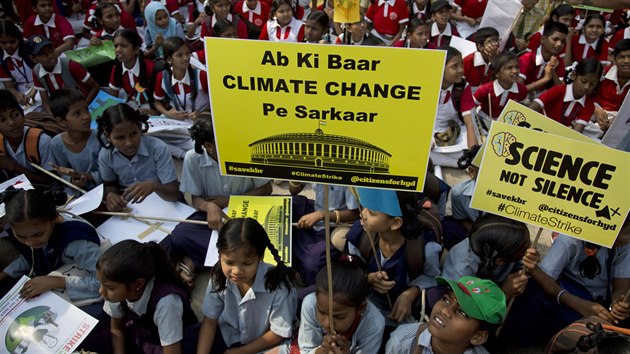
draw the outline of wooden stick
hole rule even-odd
[[[377,267],[379,274],[382,270],[379,259],[374,240],[371,234],[366,232],[366,238],[367,236],[375,259],[375,263]],[[362,213],[363,208],[359,197],[358,192],[355,187],[350,187],[350,190],[353,195],[359,206],[360,213]],[[387,291],[385,294],[387,298],[390,308],[394,307],[393,306],[391,299]],[[366,262],[370,262],[367,259]]]
[[[88,192],[84,190],[67,181],[60,177],[54,174],[40,166],[36,164],[32,163],[31,162],[31,166],[40,171],[60,182],[84,194]]]
[[[492,106],[491,99],[491,95],[492,94],[488,93],[488,105],[490,120],[494,120],[492,113]]]
[[[496,337],[498,337],[501,331],[506,319],[515,300],[516,296],[515,296],[511,298],[510,299],[506,307],[506,315],[504,321],[497,329],[496,333]],[[533,248],[537,248],[538,243],[543,230],[543,228],[539,227],[537,234],[534,241],[532,245]],[[629,292],[630,294],[630,289]]]
[[[137,215],[130,213],[120,212],[98,211],[93,211],[90,213],[102,215],[137,218],[140,219],[153,220],[162,221],[184,223],[196,224],[201,225],[207,225],[206,221],[195,220],[179,219],[160,217],[149,216]]]
[[[332,280],[331,246],[330,228],[329,203],[329,187],[327,183],[323,185],[324,190],[323,196],[324,200],[323,203],[323,207],[326,212],[324,214],[325,229],[326,255],[327,280],[328,284],[328,309],[329,319],[330,335],[335,337],[334,322],[333,317],[334,311],[334,298]]]

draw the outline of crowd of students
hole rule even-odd
[[[511,98],[568,127],[598,140],[609,127],[630,89],[630,38],[626,12],[587,12],[558,1],[523,0],[524,10],[507,39],[494,28],[479,27],[488,1],[392,0],[359,3],[365,19],[349,24],[334,23],[332,1],[312,10],[307,3],[284,0],[176,0],[154,1],[118,0],[32,0],[30,8],[18,1],[16,20],[0,20],[0,46],[3,50],[0,71],[0,164],[4,180],[23,174],[36,186],[31,191],[8,189],[0,195],[6,209],[5,229],[20,255],[0,273],[0,286],[5,290],[23,274],[31,277],[19,292],[26,300],[53,289],[66,289],[71,301],[100,321],[82,347],[101,353],[257,353],[273,349],[288,353],[483,353],[511,346],[545,345],[558,330],[583,317],[593,316],[627,329],[630,305],[626,295],[630,287],[630,234],[627,219],[612,249],[560,235],[556,237],[547,256],[541,260],[525,224],[469,208],[478,168],[471,163],[483,136]],[[293,200],[293,264],[286,265],[262,226],[252,219],[223,219],[231,195],[271,195],[270,180],[220,175],[204,64],[207,54],[200,39],[209,36],[251,40],[306,42],[315,45],[367,45],[446,51],[431,157],[435,165],[466,168],[471,178],[452,188],[429,171],[423,194],[331,186],[328,211],[323,204],[323,185],[314,185],[315,201],[299,195],[306,185],[293,181],[288,184]],[[196,211],[189,219],[207,221],[207,225],[181,223],[160,244],[123,241],[106,248],[91,224],[56,211],[70,196],[31,164],[36,164],[87,190],[104,183],[103,210],[120,211],[154,193],[166,201],[183,201],[187,192]],[[149,114],[191,122],[191,144],[174,147],[147,133]],[[218,231],[219,261],[212,268],[200,320],[191,309],[190,296],[198,271],[203,268],[213,229]],[[111,40],[117,58],[104,64],[108,75],[67,58],[68,51],[83,46],[99,46]],[[88,105],[101,89],[126,101],[104,110],[93,130]],[[327,215],[332,223],[332,280],[329,284],[325,266],[324,221]],[[33,126],[32,114],[52,115],[64,131],[54,136]],[[476,51],[466,56],[449,44],[455,36],[465,36],[476,44]],[[64,264],[77,264],[86,273],[62,278],[48,274]],[[172,156],[183,158],[183,172],[179,180]],[[617,335],[619,348],[630,349],[630,337]],[[275,265],[262,262],[266,250],[272,253]],[[446,215],[446,198],[451,197],[452,215]],[[513,299],[509,314],[505,302]]]

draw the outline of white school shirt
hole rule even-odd
[[[4,53],[3,60],[8,64],[10,61],[13,68],[14,69],[7,73],[7,74],[11,75],[13,79],[16,83],[16,90],[22,94],[26,94],[30,91],[33,86],[33,71],[24,60],[18,53],[18,49],[11,55]],[[10,77],[5,79],[1,79],[0,81],[11,81]]]
[[[303,22],[293,17],[290,23],[283,27],[278,24],[276,19],[269,20],[266,24],[269,41],[276,41],[297,42],[299,33],[301,28],[304,24]],[[280,31],[279,39],[276,32]],[[289,28],[287,31],[287,27]]]
[[[217,285],[211,280],[208,286],[202,309],[204,316],[210,319],[218,319],[218,326],[225,342],[228,347],[235,343],[248,344],[270,330],[275,334],[288,339],[292,336],[297,307],[297,294],[294,288],[287,289],[282,285],[272,293],[265,288],[265,275],[272,265],[261,262],[258,267],[254,283],[245,295],[241,296],[238,287],[226,279],[226,289],[220,292],[213,292]]]
[[[178,342],[183,339],[183,325],[182,321],[183,311],[183,305],[180,297],[175,294],[169,294],[160,299],[156,305],[153,320],[158,329],[161,346],[167,346]],[[129,309],[140,317],[146,313],[151,294],[154,284],[154,277],[146,285],[142,295],[137,301],[133,301],[125,300]],[[103,309],[111,318],[124,318],[126,314],[120,302],[116,303],[105,301]]]

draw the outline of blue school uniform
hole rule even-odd
[[[226,289],[219,292],[213,292],[217,285],[211,280],[208,286],[202,309],[204,316],[210,319],[218,319],[218,330],[215,336],[215,341],[220,334],[225,344],[229,347],[237,343],[244,345],[251,342],[270,330],[275,334],[288,339],[282,346],[284,350],[288,349],[289,339],[292,335],[297,307],[297,295],[294,288],[288,289],[282,285],[273,292],[265,289],[265,275],[272,266],[268,264],[261,262],[258,267],[253,285],[243,297],[236,285],[226,279]]]
[[[415,286],[421,289],[431,288],[437,286],[434,277],[440,274],[439,260],[442,247],[436,242],[425,240],[426,243],[424,248],[425,260],[422,273],[414,279],[409,279],[406,257],[406,244],[401,247],[389,258],[384,258],[376,242],[376,244],[381,270],[387,273],[388,279],[396,282],[394,287],[388,292],[393,304],[399,295],[410,287]],[[347,251],[351,254],[360,256],[360,245],[363,229],[360,223],[357,221],[347,235]],[[386,294],[380,294],[373,291],[369,298],[385,317],[392,311],[388,303]],[[367,262],[368,266],[367,272],[371,273],[379,271],[378,269],[375,258],[372,254]],[[399,324],[387,319],[387,325],[397,325]]]
[[[97,133],[93,130],[85,146],[81,152],[76,153],[68,150],[60,134],[53,137],[50,143],[50,149],[52,156],[53,163],[60,166],[71,168],[78,172],[89,173],[95,181],[87,185],[86,189],[91,189],[102,182],[98,168],[98,157],[101,146],[97,138]]]
[[[126,334],[131,338],[125,338],[135,350],[140,350],[146,353],[161,353],[161,347],[171,345],[181,341],[183,353],[191,352],[195,346],[196,333],[198,321],[192,310],[188,296],[184,290],[173,285],[157,282],[152,278],[147,284],[140,298],[135,301],[124,300],[124,302],[114,303],[106,301],[103,307],[104,311],[113,318],[124,318],[128,320]]]
[[[162,184],[170,183],[177,180],[177,173],[169,151],[167,145],[159,139],[151,136],[143,135],[136,155],[129,159],[122,154],[117,148],[107,149],[101,149],[98,158],[99,171],[104,182],[118,181],[121,188],[125,188],[137,182],[148,181],[158,182]]]
[[[181,192],[200,197],[240,195],[269,183],[270,180],[228,176],[221,175],[219,164],[208,155],[204,148],[201,155],[192,150],[188,151],[184,159],[180,187]],[[207,226],[187,223],[179,223],[170,234],[161,242],[161,246],[175,259],[179,259],[183,254],[191,258],[197,268],[203,267],[212,232]],[[206,221],[207,217],[205,212],[198,211],[187,219],[193,220]]]
[[[392,332],[390,338],[387,343],[385,352],[388,354],[406,354],[413,353],[416,348],[412,348],[412,345],[418,330],[418,326],[423,324],[414,323],[412,324],[404,324],[397,327],[395,331]],[[420,353],[425,354],[434,354],[431,342],[432,336],[427,327],[418,336],[417,344]],[[477,345],[469,348],[464,351],[463,354],[490,354],[482,345]]]
[[[373,304],[368,301],[365,310],[360,314],[360,318],[358,324],[351,335],[348,339],[350,343],[350,353],[376,354],[381,345],[381,342],[385,325],[385,320],[381,313]],[[299,347],[301,354],[313,354],[320,346],[326,333],[317,319],[316,293],[311,293],[304,298],[301,309],[301,319],[298,338]]]
[[[15,240],[14,241],[21,255],[2,271],[14,279],[28,274],[32,270],[32,276],[44,276],[66,264],[75,264],[89,273],[85,276],[69,276],[65,277],[67,294],[72,301],[97,298],[100,296],[98,292],[100,284],[96,278],[96,265],[100,255],[100,241],[95,229],[86,222],[67,219],[60,223],[55,224],[48,243],[41,249],[35,249],[32,254],[31,248]]]
[[[25,141],[27,133],[30,127],[24,125],[24,134],[21,143],[15,152],[9,143],[8,139],[4,140],[5,150],[8,156],[14,160],[21,166],[31,171],[38,171],[33,167],[32,167],[26,155],[25,146]],[[52,156],[49,147],[51,141],[51,137],[43,132],[38,140],[38,148],[40,159],[39,166],[51,171],[50,161],[52,163]]]

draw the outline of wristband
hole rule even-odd
[[[335,224],[339,224],[341,216],[340,213],[340,211],[336,209],[334,211],[336,218]]]
[[[556,297],[556,301],[558,305],[561,305],[560,299],[562,294],[566,292],[568,290],[562,289],[563,290],[559,291]]]

